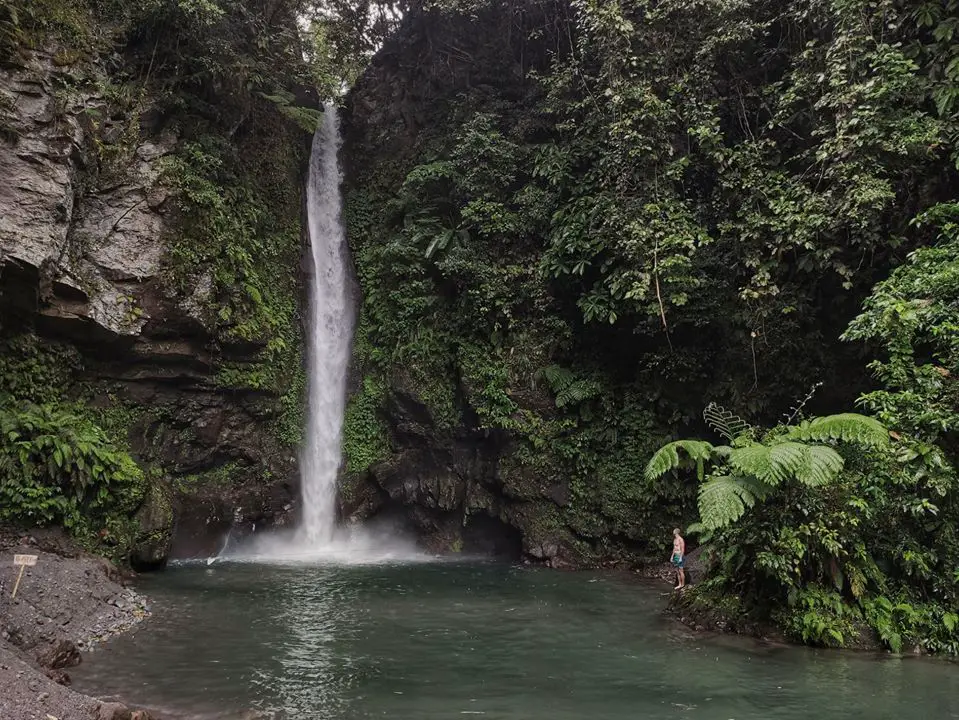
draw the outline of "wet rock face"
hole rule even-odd
[[[518,560],[523,558],[554,567],[570,567],[583,563],[571,554],[566,537],[543,519],[540,502],[513,497],[502,476],[501,458],[508,449],[508,437],[462,426],[451,432],[440,430],[424,405],[420,403],[401,385],[394,388],[386,407],[392,453],[389,459],[372,467],[362,477],[345,477],[341,513],[349,521],[385,520],[417,536],[427,551],[439,553],[460,553]]]
[[[143,297],[159,273],[164,247],[160,240],[164,227],[165,193],[157,187],[161,158],[175,148],[176,138],[170,134],[120,147],[121,139],[111,136],[109,123],[95,120],[111,112],[107,103],[99,94],[63,91],[71,79],[68,69],[55,66],[52,56],[41,51],[31,55],[24,65],[0,77],[0,96],[6,109],[4,147],[0,157],[0,174],[9,180],[0,187],[0,256],[5,313],[73,337],[113,341],[137,335],[150,318],[142,311]],[[125,153],[123,172],[103,178],[103,159],[91,147],[91,142],[103,152],[112,146],[118,155]]]
[[[133,561],[141,569],[162,567],[174,546],[171,537],[177,527],[206,528],[203,542],[176,545],[183,552],[201,551],[220,542],[220,516],[247,526],[283,523],[292,503],[295,456],[277,443],[272,427],[281,408],[276,394],[218,386],[214,378],[218,362],[254,363],[261,346],[220,348],[211,328],[212,279],[201,276],[187,293],[175,293],[164,273],[168,239],[176,230],[176,211],[162,180],[164,160],[178,148],[175,133],[150,127],[149,116],[115,106],[97,90],[108,77],[102,68],[57,65],[54,53],[38,49],[17,66],[0,69],[0,334],[34,333],[45,342],[76,348],[82,360],[76,382],[91,388],[95,404],[124,406],[130,413],[129,440],[135,456],[160,471],[138,515],[142,529]]]

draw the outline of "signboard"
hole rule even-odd
[[[19,566],[20,570],[12,593],[11,598],[15,598],[23,575],[24,569],[28,566],[36,566],[38,559],[37,555],[18,554],[14,556],[14,566]]]

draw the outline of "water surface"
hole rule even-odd
[[[208,720],[261,717],[273,720],[358,720],[362,719],[429,720],[476,717],[485,720],[598,720],[680,718],[729,720],[796,719],[959,718],[959,665],[940,661],[766,646],[748,640],[697,635],[661,616],[668,585],[639,583],[625,575],[556,572],[479,563],[343,566],[227,564],[180,567],[143,579],[141,589],[152,597],[154,615],[134,633],[113,640],[72,672],[76,689],[104,696],[114,694],[186,718]]]

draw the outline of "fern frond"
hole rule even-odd
[[[577,405],[600,394],[603,389],[599,383],[591,379],[577,379],[573,372],[558,365],[551,365],[542,368],[536,372],[536,378],[545,380],[555,396],[555,403],[558,408]]]
[[[714,446],[712,454],[712,458],[714,461],[719,460],[728,460],[729,456],[732,451],[731,447],[727,445],[722,445],[720,446]]]
[[[806,461],[808,446],[800,443],[786,441],[769,446],[770,475],[769,480],[773,485],[796,476]]]
[[[557,407],[564,407],[568,405],[577,405],[600,394],[601,388],[599,384],[591,380],[578,380],[570,383],[557,394],[555,402]]]
[[[573,373],[569,370],[555,364],[544,367],[537,371],[536,376],[545,380],[548,384],[553,392],[558,394],[573,382],[574,378]]]
[[[803,446],[805,451],[802,464],[793,474],[799,482],[811,487],[816,487],[830,483],[838,476],[842,469],[844,464],[842,457],[833,449],[828,446]]]
[[[686,526],[685,533],[688,535],[694,535],[698,536],[700,546],[704,546],[712,540],[714,531],[705,527],[701,522],[696,522]]]
[[[797,442],[785,441],[769,446],[754,444],[741,448],[734,448],[729,454],[729,463],[741,474],[754,477],[771,486],[777,485],[788,479],[793,478],[806,485],[813,487],[826,484],[834,480],[843,467],[843,460],[836,451],[826,446],[812,446]]]
[[[713,430],[730,441],[734,440],[752,427],[741,418],[741,417],[712,402],[706,406],[703,412],[704,420]]]
[[[790,465],[798,466],[799,459],[789,458],[788,449],[780,450],[776,458],[772,458],[772,448],[758,443],[753,443],[746,446],[731,449],[728,458],[729,464],[742,475],[754,477],[771,485],[776,485],[788,476]]]
[[[712,531],[726,526],[734,522],[744,515],[747,509],[753,507],[757,500],[754,483],[748,479],[734,476],[719,476],[711,478],[700,487],[698,498],[701,525],[707,530]]]
[[[879,422],[873,418],[855,413],[843,413],[822,417],[814,418],[790,429],[786,436],[791,439],[809,441],[819,441],[834,440],[869,446],[881,446],[889,443],[889,431]]]
[[[647,465],[644,473],[646,480],[654,480],[661,477],[671,470],[678,468],[681,463],[680,450],[696,463],[697,475],[701,481],[704,476],[704,463],[711,458],[714,448],[710,443],[704,441],[690,440],[679,440],[667,444],[658,450],[653,456]]]

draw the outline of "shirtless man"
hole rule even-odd
[[[685,582],[684,559],[685,553],[685,542],[680,533],[680,528],[675,528],[673,532],[674,537],[673,542],[673,546],[670,560],[677,572],[678,585],[674,589],[679,590],[685,587]]]

